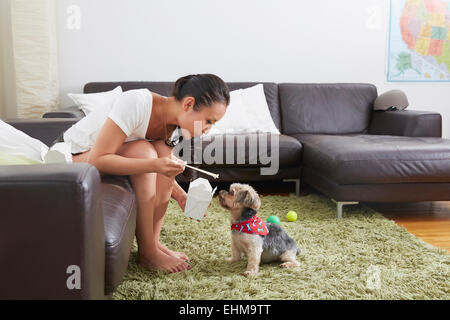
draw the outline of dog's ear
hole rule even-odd
[[[260,205],[260,200],[256,193],[257,192],[251,192],[248,190],[242,190],[237,193],[236,197],[235,202],[241,204],[245,207],[251,208],[257,210],[259,209]]]
[[[237,193],[235,201],[236,203],[240,203],[244,205],[245,200],[248,195],[248,191],[246,190],[242,190]]]

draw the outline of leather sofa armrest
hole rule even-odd
[[[0,166],[0,299],[103,299],[105,282],[105,241],[103,217],[101,205],[101,179],[97,169],[86,162],[85,163],[61,164],[18,166]],[[80,289],[76,288],[69,289],[68,283],[76,286],[78,274],[80,278]],[[74,265],[79,271],[69,269]]]
[[[72,118],[70,119],[9,119],[3,120],[7,123],[11,125],[17,129],[22,131],[32,137],[37,139],[50,146],[54,144],[56,140],[62,136],[64,132],[77,122],[80,120]]]
[[[74,118],[79,120],[87,115],[77,106],[70,106],[72,107],[67,107],[60,110],[48,112],[43,114],[42,118]]]
[[[368,134],[381,135],[405,136],[414,137],[442,137],[442,118],[440,114],[435,112],[408,110],[404,110],[400,111],[373,111]]]

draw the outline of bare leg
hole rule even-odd
[[[156,185],[157,173],[146,173],[144,174],[131,175],[130,178],[137,200],[137,217],[136,236],[138,244],[138,255],[139,263],[143,266],[150,269],[158,269],[173,272],[182,271],[190,268],[189,264],[180,259],[166,254],[158,248],[159,237],[159,233],[157,238],[154,232],[154,216],[156,197]],[[125,143],[119,149],[117,153],[122,156],[132,158],[155,158],[159,156],[152,144],[144,140],[136,141]],[[73,162],[84,162],[87,158],[87,153],[73,157]]]
[[[161,228],[163,223],[165,214],[167,210],[169,200],[170,200],[174,183],[174,178],[170,178],[161,174],[157,174],[156,183],[156,195],[154,217],[154,234],[159,248],[164,252],[169,255],[179,258],[183,260],[189,260],[187,256],[184,252],[179,252],[173,251],[164,246],[159,240]],[[169,147],[162,141],[155,141],[151,143],[155,148],[158,154],[158,157],[166,157],[170,155],[173,149]]]
[[[136,231],[136,235],[138,243],[138,258],[141,265],[150,269],[160,269],[174,272],[186,270],[191,268],[189,264],[178,258],[168,255],[161,250],[159,246],[159,232],[162,222],[161,215],[163,216],[167,207],[171,192],[171,188],[167,184],[167,189],[162,185],[157,183],[159,174],[153,173],[147,173],[129,176],[138,200],[138,214]],[[159,156],[154,146],[149,142],[143,140],[136,142],[134,148],[131,147],[124,151],[119,149],[118,154],[124,153],[124,156],[133,157],[150,157],[155,158]],[[170,181],[168,177],[166,181]],[[162,214],[160,210],[164,210]],[[125,149],[127,144],[124,144]]]

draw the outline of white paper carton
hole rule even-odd
[[[54,144],[47,153],[43,154],[44,163],[48,164],[51,163],[72,163],[71,145],[70,141],[69,143],[63,142],[62,142]]]
[[[203,178],[198,178],[190,183],[187,196],[187,200],[185,208],[185,216],[197,220],[201,220],[206,212],[208,207],[217,188],[217,187],[213,190],[208,180]]]

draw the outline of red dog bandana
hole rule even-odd
[[[236,230],[240,232],[265,236],[269,233],[267,228],[265,222],[262,220],[255,214],[250,220],[248,220],[241,222],[237,224],[232,224],[231,226],[231,230]]]

